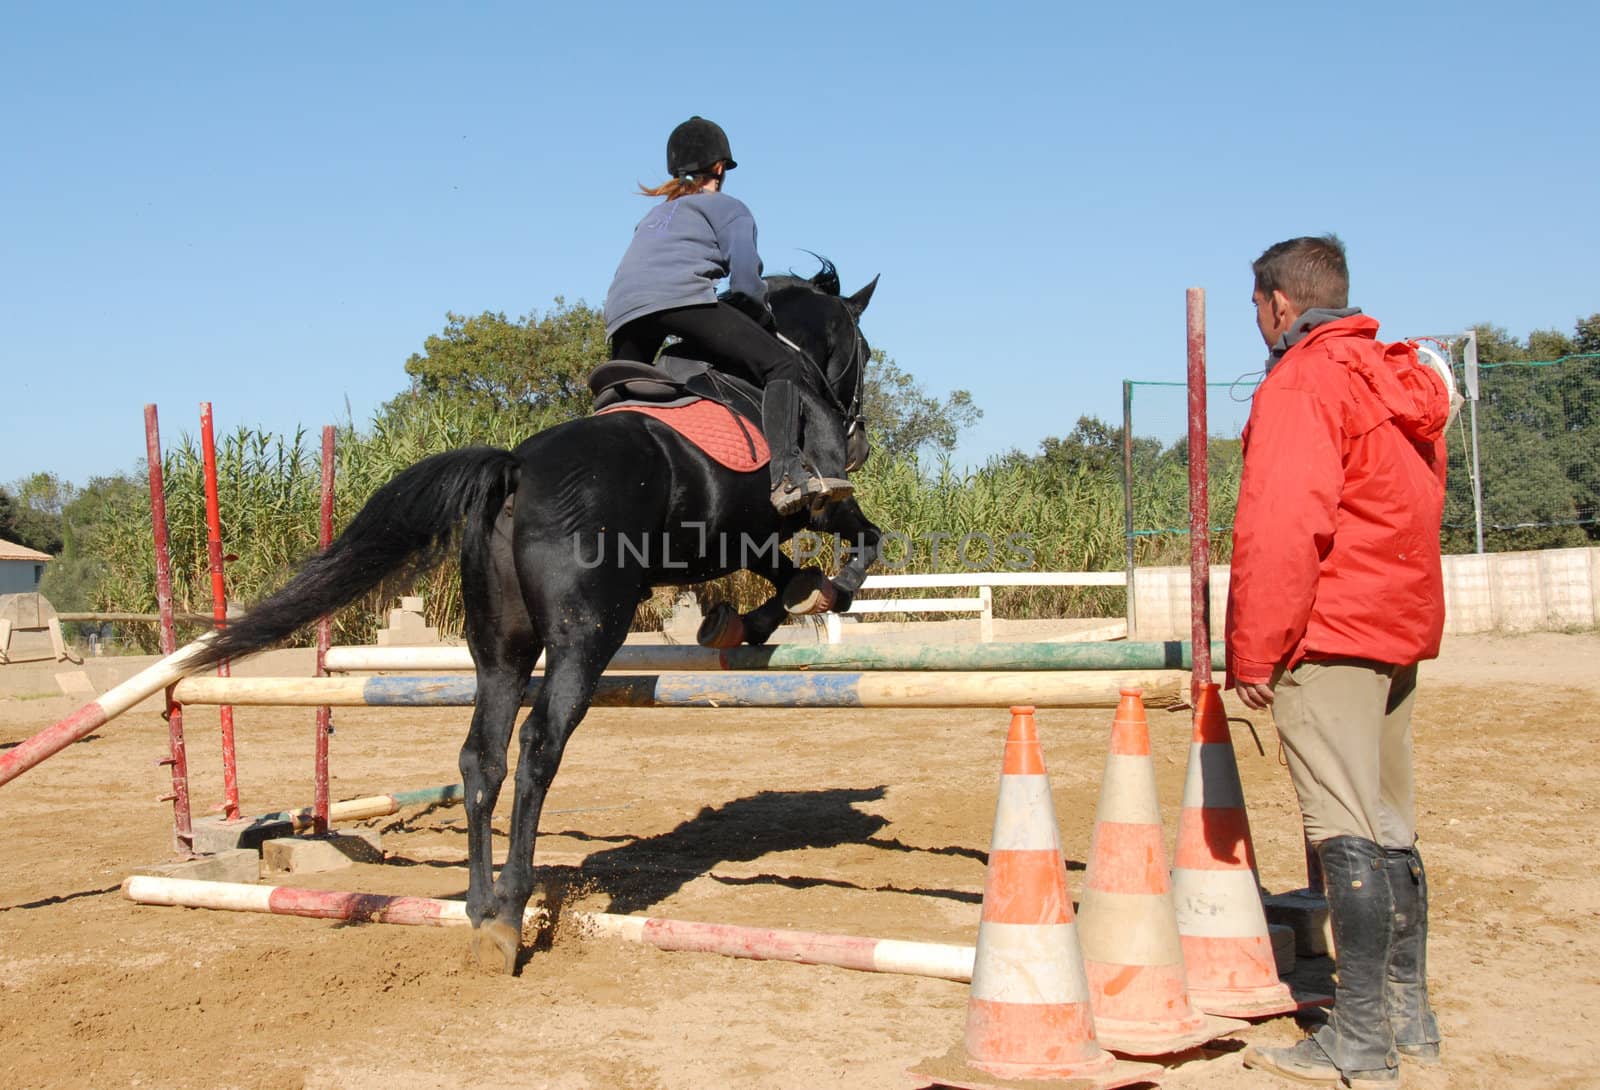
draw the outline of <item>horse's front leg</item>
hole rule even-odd
[[[844,545],[846,558],[838,575],[830,579],[815,571],[807,571],[789,582],[784,594],[785,605],[791,613],[846,612],[866,577],[867,570],[880,553],[881,533],[878,527],[865,517],[855,499],[849,499],[829,506],[813,518],[812,529],[835,535]]]

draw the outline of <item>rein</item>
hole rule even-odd
[[[865,342],[857,322],[852,320],[850,324],[853,337],[852,362],[856,372],[854,387],[849,405],[843,404],[829,381],[826,372],[808,352],[781,332],[776,334],[777,338],[797,353],[816,377],[817,385],[846,424],[849,433],[864,427],[865,419],[863,411],[865,370],[866,364]]]

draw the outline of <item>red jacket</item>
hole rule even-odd
[[[1226,630],[1228,682],[1267,683],[1277,667],[1291,668],[1304,658],[1356,657],[1400,665],[1436,657],[1443,628],[1444,606],[1439,542],[1446,462],[1444,434],[1450,404],[1442,377],[1419,362],[1411,345],[1378,343],[1376,320],[1356,314],[1318,326],[1287,351],[1258,387],[1243,438],[1244,466],[1235,524]]]

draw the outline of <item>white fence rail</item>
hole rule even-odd
[[[968,597],[863,598],[859,592],[847,613],[854,614],[914,612],[919,613],[978,613],[981,642],[993,642],[993,588],[999,586],[1127,586],[1124,572],[1018,572],[889,574],[867,576],[860,592],[879,590],[973,588],[978,593]],[[839,614],[830,613],[825,617],[829,643],[837,644],[843,640]]]

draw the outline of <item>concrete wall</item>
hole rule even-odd
[[[19,593],[37,592],[40,576],[46,562],[33,560],[0,559],[0,594]]]
[[[1575,548],[1542,551],[1450,556],[1444,558],[1447,633],[1465,633],[1495,630],[1512,631],[1547,630],[1600,625],[1600,548]]]
[[[1552,630],[1600,625],[1600,547],[1450,556],[1443,557],[1447,633]],[[1186,639],[1191,635],[1189,572],[1187,567],[1138,568],[1135,573],[1136,639]],[[1229,568],[1221,566],[1211,568],[1211,606],[1214,638],[1221,638],[1225,615]]]
[[[1191,639],[1191,617],[1190,568],[1184,567],[1135,568],[1135,613],[1133,638],[1140,640],[1156,640]],[[1230,571],[1228,566],[1212,566],[1210,595],[1213,639],[1222,638]]]

